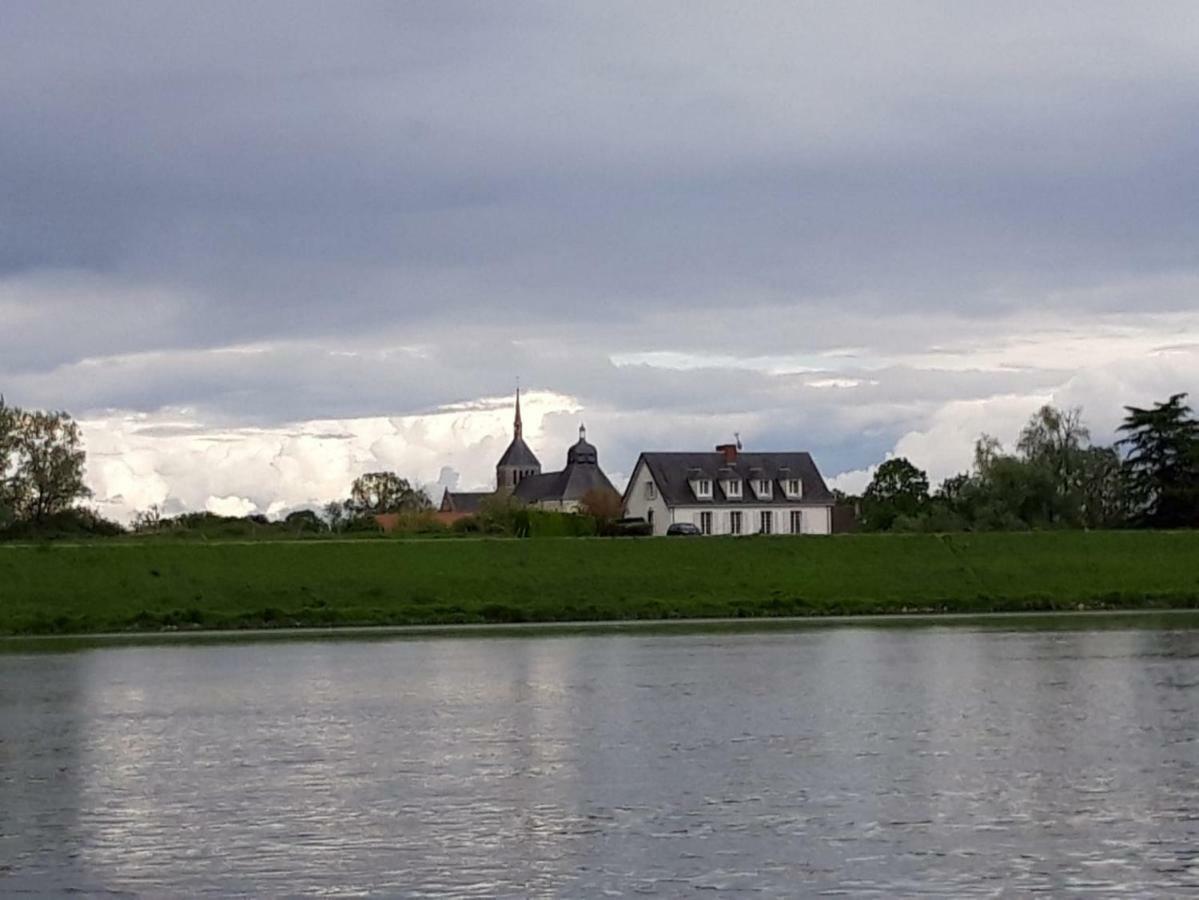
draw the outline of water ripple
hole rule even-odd
[[[1018,895],[1155,897],[1199,892],[1199,717],[1187,701],[1199,679],[1194,634],[1177,630],[1048,634],[987,631],[830,629],[813,632],[754,634],[349,642],[122,649],[0,658],[0,895],[450,896],[925,896],[988,897]]]

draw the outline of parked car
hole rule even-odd
[[[625,517],[615,521],[612,526],[612,533],[617,536],[649,536],[653,534],[653,526],[645,519],[641,517]]]
[[[666,531],[666,536],[701,536],[702,534],[698,526],[692,523],[674,523],[669,525]]]

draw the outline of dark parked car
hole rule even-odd
[[[666,531],[666,536],[699,536],[703,534],[696,525],[691,523],[674,523],[669,525]]]
[[[627,517],[615,521],[612,526],[612,533],[616,536],[649,536],[653,534],[653,526],[646,519],[639,517]]]

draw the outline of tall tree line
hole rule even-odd
[[[1127,407],[1120,438],[1113,447],[1093,445],[1079,409],[1062,410],[1045,405],[1031,417],[1010,454],[995,438],[984,434],[977,440],[972,470],[947,479],[931,493],[927,475],[905,458],[892,458],[881,465],[860,499],[861,523],[864,530],[899,531],[1021,530],[1042,528],[1199,527],[1199,427],[1182,393],[1147,408]]]

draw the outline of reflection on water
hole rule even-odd
[[[687,894],[699,889],[783,897],[841,891],[855,896],[1049,894],[1162,896],[1199,891],[1199,632],[1183,628],[1083,631],[845,628],[770,633],[602,635],[110,648],[71,653],[0,654],[0,893],[262,894],[551,895]]]

